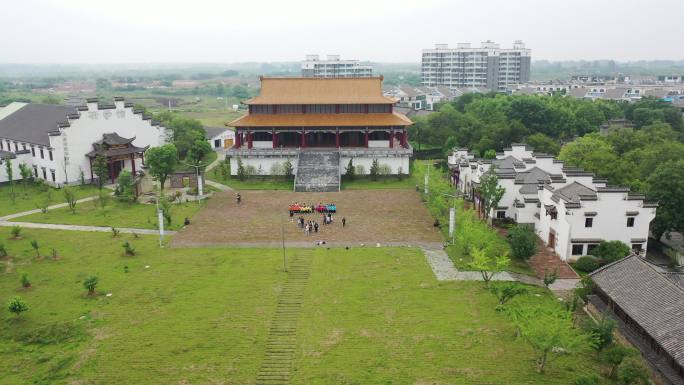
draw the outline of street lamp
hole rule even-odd
[[[201,204],[201,200],[203,196],[203,190],[202,179],[200,175],[200,171],[199,170],[204,167],[204,165],[200,160],[196,165],[185,162],[183,163],[186,165],[190,167],[192,167],[196,169],[196,174],[198,190],[198,196],[197,198],[198,204]]]
[[[449,215],[449,235],[451,236],[452,240],[452,245],[455,244],[455,209],[457,196],[455,195],[443,193],[441,195],[449,197],[453,199],[452,202],[452,207],[450,208]]]

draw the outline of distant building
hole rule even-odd
[[[233,146],[235,138],[235,132],[227,127],[204,127],[206,134],[206,138],[210,145],[215,149],[227,149]]]
[[[459,43],[456,48],[449,48],[447,44],[438,44],[432,49],[423,49],[421,72],[423,85],[430,86],[444,85],[450,88],[467,87],[484,87],[492,91],[504,91],[511,85],[528,82],[530,78],[531,50],[525,47],[524,43],[518,39],[510,49],[500,48],[499,44],[489,41],[483,42],[479,48],[472,48],[469,43]]]
[[[658,76],[658,82],[665,83],[684,83],[684,75],[662,75]]]
[[[373,66],[360,64],[359,60],[341,60],[339,55],[328,55],[326,60],[320,59],[319,55],[307,55],[305,60],[301,63],[301,76],[306,77],[335,78],[360,77],[373,77]]]

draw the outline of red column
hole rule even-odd
[[[336,128],[336,147],[339,148],[340,148],[340,133],[339,128]]]
[[[301,135],[301,147],[304,148],[306,147],[306,133],[302,128]]]
[[[277,137],[274,129],[272,129],[272,148],[276,149],[278,145],[277,142]]]
[[[395,136],[394,138],[394,129],[391,129],[390,131],[389,148],[393,148]]]
[[[369,143],[369,133],[368,128],[366,128],[364,140],[364,144],[366,148],[368,147]]]
[[[403,147],[407,147],[407,131],[405,127],[402,131],[402,139],[401,143]]]
[[[240,137],[241,133],[239,129],[236,129],[235,134],[235,141],[234,145],[237,149],[238,148],[241,146],[241,142]]]
[[[248,131],[247,133],[248,149],[252,149],[252,144],[253,146],[252,139],[252,135],[251,131]]]

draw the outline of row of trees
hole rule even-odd
[[[515,142],[526,142],[534,147],[538,151],[557,154],[560,149],[560,143],[568,141],[573,138],[597,131],[600,125],[614,118],[625,118],[633,121],[638,128],[658,122],[668,123],[675,131],[681,133],[684,126],[680,112],[670,104],[656,99],[645,99],[636,103],[620,103],[603,100],[593,101],[560,96],[515,95],[511,96],[495,93],[483,94],[469,93],[441,106],[438,111],[425,118],[416,118],[416,122],[410,129],[410,134],[423,145],[442,148],[448,151],[455,146],[471,148],[482,157],[489,150],[499,151]]]

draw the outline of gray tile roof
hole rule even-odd
[[[75,114],[78,112],[74,106],[46,104],[39,104],[29,103],[0,121],[0,138],[4,138],[17,141],[47,146],[50,146],[49,137],[49,133],[58,130],[58,124],[66,122],[66,118],[67,114]]]
[[[514,170],[516,166],[519,167],[525,167],[523,162],[514,157],[510,155],[502,159],[496,159],[492,160],[492,164],[498,169],[507,169]]]
[[[0,150],[0,160],[5,159],[12,159],[16,158],[16,155],[13,153],[8,151]]]
[[[224,132],[228,130],[228,128],[224,127],[206,127],[205,125],[204,129],[206,133],[206,138],[209,139],[213,138]]]
[[[642,327],[680,365],[684,365],[684,290],[657,271],[649,264],[636,256],[630,256],[603,267],[590,274],[593,280],[602,291],[612,299],[625,313]]]
[[[663,277],[664,276],[669,280],[674,283],[678,286],[683,290],[684,290],[684,272],[666,272],[668,273],[663,273]]]
[[[558,201],[558,199],[562,199],[566,202],[570,203],[579,204],[580,202],[580,197],[596,197],[596,192],[580,183],[574,182],[565,186],[554,191],[552,198],[554,201]]]
[[[538,167],[533,167],[528,170],[524,171],[518,173],[516,177],[516,182],[529,183],[534,183],[535,185],[542,181],[542,182],[551,180],[550,174],[543,170]]]

